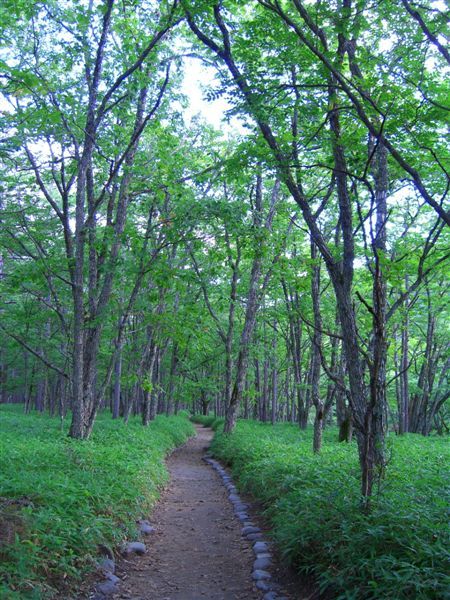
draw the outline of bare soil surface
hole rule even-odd
[[[239,521],[235,518],[226,490],[217,474],[202,461],[202,456],[212,437],[211,430],[197,427],[197,437],[190,440],[170,456],[167,463],[172,480],[150,518],[157,531],[146,539],[147,552],[144,556],[123,560],[118,566],[117,573],[123,580],[119,587],[119,597],[137,600],[259,600],[262,594],[254,588],[251,578],[251,574],[254,557],[250,543],[242,537]]]

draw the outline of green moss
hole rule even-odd
[[[238,485],[263,502],[273,527],[273,536],[288,561],[301,571],[313,573],[323,589],[334,588],[339,598],[368,600],[393,599],[437,600],[448,597],[450,582],[448,575],[448,500],[445,496],[449,459],[448,439],[413,435],[391,438],[388,443],[390,456],[387,475],[374,497],[372,514],[365,515],[360,511],[359,472],[356,444],[337,444],[337,430],[326,430],[323,451],[318,457],[311,452],[312,430],[300,431],[295,426],[284,424],[274,426],[241,421],[231,436],[216,434],[212,447],[213,454],[232,466]]]
[[[128,426],[105,415],[100,415],[91,439],[87,441],[71,440],[67,435],[68,422],[61,431],[59,421],[40,414],[23,415],[20,407],[0,406],[0,524],[7,533],[0,540],[0,598],[49,598],[65,583],[78,580],[94,565],[100,544],[113,548],[129,536],[136,535],[135,522],[150,510],[158,496],[159,489],[167,480],[168,475],[163,461],[165,454],[192,435],[193,429],[186,416],[172,417],[159,416],[148,428],[143,428],[138,419],[130,419]]]

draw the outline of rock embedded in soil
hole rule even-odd
[[[266,542],[258,541],[253,545],[253,549],[256,554],[260,553],[267,552],[269,551],[269,547],[267,543]]]
[[[97,585],[97,591],[101,594],[106,597],[110,596],[117,592],[117,588],[116,584],[112,581],[107,580]]]
[[[260,533],[261,531],[258,527],[254,526],[247,526],[242,528],[242,533],[245,537],[246,536],[249,534],[253,534]]]
[[[112,573],[110,572],[109,572],[105,574],[106,579],[111,582],[115,584],[116,584],[120,583],[121,579]]]
[[[248,533],[250,534],[246,534],[246,538],[251,541],[259,541],[263,539],[263,537],[262,533]]]
[[[263,596],[263,600],[280,600],[280,597],[274,591],[270,591]]]
[[[124,550],[124,555],[129,555],[134,553],[140,555],[142,555],[146,553],[146,546],[144,543],[140,542],[131,542],[126,545],[126,546]]]
[[[262,580],[258,580],[255,585],[257,586],[255,587],[261,591],[265,592],[269,591],[271,587],[266,581]]]
[[[270,559],[271,558],[258,558],[254,561],[253,568],[255,570],[264,570],[270,567],[272,563]]]
[[[138,522],[139,526],[139,530],[142,534],[146,535],[150,535],[156,531],[154,527],[147,521],[143,520],[142,520]]]
[[[249,516],[247,513],[240,512],[236,512],[235,515],[239,520],[243,522],[244,521],[248,521],[250,517]]]
[[[256,581],[265,580],[271,579],[271,574],[265,570],[261,570],[257,569],[258,570],[254,570],[252,574],[252,578]]]
[[[104,573],[114,573],[115,571],[115,563],[113,559],[109,558],[103,558],[99,561],[98,566],[99,570],[100,570]]]

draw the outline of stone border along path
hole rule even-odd
[[[92,594],[76,597],[94,600],[109,600],[113,598],[136,600],[260,600],[288,600],[274,580],[270,571],[278,567],[273,561],[269,543],[264,540],[261,530],[250,520],[249,507],[240,497],[230,475],[218,462],[205,453],[213,436],[212,429],[197,426],[197,436],[192,438],[168,457],[167,466],[170,472],[170,480],[152,514],[152,523],[145,520],[138,521],[139,536],[148,540],[146,544],[141,541],[125,543],[121,550],[122,558],[115,561],[112,553],[98,562],[98,575],[104,579],[95,585]],[[215,470],[219,478],[206,466],[205,462]]]
[[[279,589],[279,585],[271,582],[272,576],[268,570],[272,564],[272,557],[269,542],[263,540],[263,535],[260,528],[256,526],[250,521],[250,517],[248,513],[249,505],[243,502],[237,492],[237,489],[233,483],[232,478],[218,461],[206,455],[203,460],[211,466],[220,476],[229,494],[228,498],[233,505],[235,515],[242,524],[242,535],[253,543],[253,551],[255,555],[255,560],[253,564],[252,578],[255,582],[256,587],[264,593],[263,600],[288,600],[287,596],[279,595],[274,588]]]

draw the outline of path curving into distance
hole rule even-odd
[[[170,473],[170,483],[153,512],[151,520],[157,531],[146,539],[147,551],[145,555],[124,560],[119,566],[118,576],[122,579],[116,597],[133,600],[260,600],[265,593],[256,589],[252,574],[255,557],[251,541],[242,536],[242,525],[235,514],[222,479],[203,459],[205,450],[214,434],[208,429],[197,427],[197,436],[172,453],[167,463]]]

